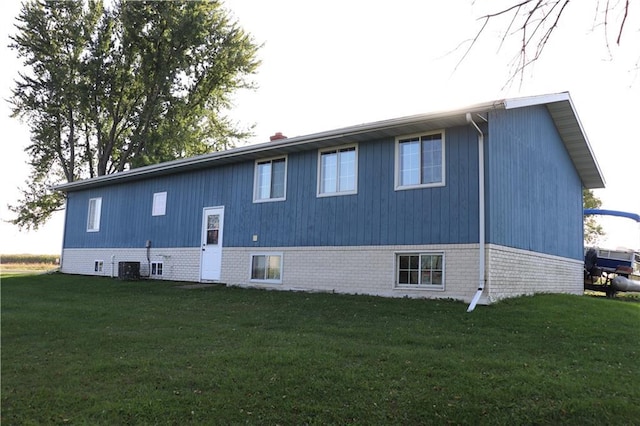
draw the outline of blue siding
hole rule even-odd
[[[489,135],[486,146],[488,171],[487,180],[487,241],[511,247],[577,259],[582,259],[582,187],[580,179],[545,106],[537,106],[513,110],[492,112],[489,116]]]
[[[225,206],[224,245],[230,247],[341,246],[354,245],[425,244],[469,243],[478,242],[477,205],[477,142],[475,131],[467,126],[446,130],[446,187],[394,191],[394,138],[360,143],[358,149],[358,193],[354,195],[316,198],[317,178],[317,150],[289,154],[288,161],[286,202],[252,203],[254,163],[248,162],[68,193],[65,248],[115,247],[144,247],[145,240],[152,240],[153,247],[196,247],[200,245],[202,209],[208,206]],[[102,197],[100,233],[86,233],[88,198]],[[167,210],[165,216],[151,217],[153,192],[167,191]],[[252,242],[253,234],[258,234],[258,242]]]

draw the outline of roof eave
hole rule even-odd
[[[519,108],[537,105],[545,105],[549,111],[560,134],[567,150],[585,188],[592,189],[605,187],[604,179],[568,92],[554,94],[501,100],[469,106],[458,110],[416,115],[364,124],[280,140],[235,148],[228,150],[146,166],[100,177],[56,185],[52,189],[64,192],[91,188],[110,184],[114,182],[122,182],[221,165],[243,160],[254,160],[266,155],[280,155],[304,150],[331,146],[338,140],[342,143],[357,142],[366,140],[439,129],[467,124],[466,113],[479,114],[493,110]]]
[[[569,92],[559,93],[504,100],[505,109],[519,108],[537,105],[545,105],[551,116],[582,182],[584,188],[591,189],[605,188],[605,180],[587,137],[572,100]]]
[[[337,139],[348,142],[356,142],[371,138],[394,136],[467,124],[466,119],[466,113],[481,113],[492,109],[503,108],[501,101],[476,105],[453,111],[416,115],[358,125],[317,133],[235,148],[223,151],[141,167],[125,171],[84,180],[60,184],[52,187],[55,190],[66,192],[107,185],[114,182],[121,182],[191,170],[232,162],[242,159],[256,159],[266,152],[276,155],[332,145]]]

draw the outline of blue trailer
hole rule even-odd
[[[609,296],[614,296],[616,292],[623,291],[640,292],[640,252],[630,249],[624,249],[612,250],[595,247],[585,248],[585,278],[584,282],[585,290],[602,291]],[[584,215],[606,215],[627,218],[640,223],[640,215],[634,213],[611,210],[591,209],[584,209]]]

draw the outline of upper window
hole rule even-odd
[[[402,253],[397,255],[397,272],[396,285],[400,287],[414,287],[418,288],[444,290],[444,253]]]
[[[444,132],[422,135],[415,135],[397,138],[396,143],[396,189],[407,189],[419,187],[444,186],[445,182],[445,155]]]
[[[318,196],[357,194],[357,145],[328,149],[319,151],[318,180]]]
[[[285,199],[286,187],[286,157],[257,161],[255,168],[254,191],[254,202],[277,201]]]
[[[154,193],[153,197],[152,216],[162,216],[166,214],[166,208],[167,192],[161,192],[157,193]]]
[[[100,227],[101,207],[101,198],[91,198],[89,200],[87,222],[87,232],[95,232],[99,231]]]

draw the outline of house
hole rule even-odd
[[[120,262],[140,262],[140,274],[149,278],[295,290],[367,294],[395,297],[451,298],[485,304],[507,297],[540,292],[583,293],[583,237],[582,188],[603,188],[605,182],[568,92],[540,96],[500,100],[451,111],[405,117],[290,138],[275,137],[273,141],[140,168],[57,186],[67,197],[61,272],[72,274],[118,276]]]

